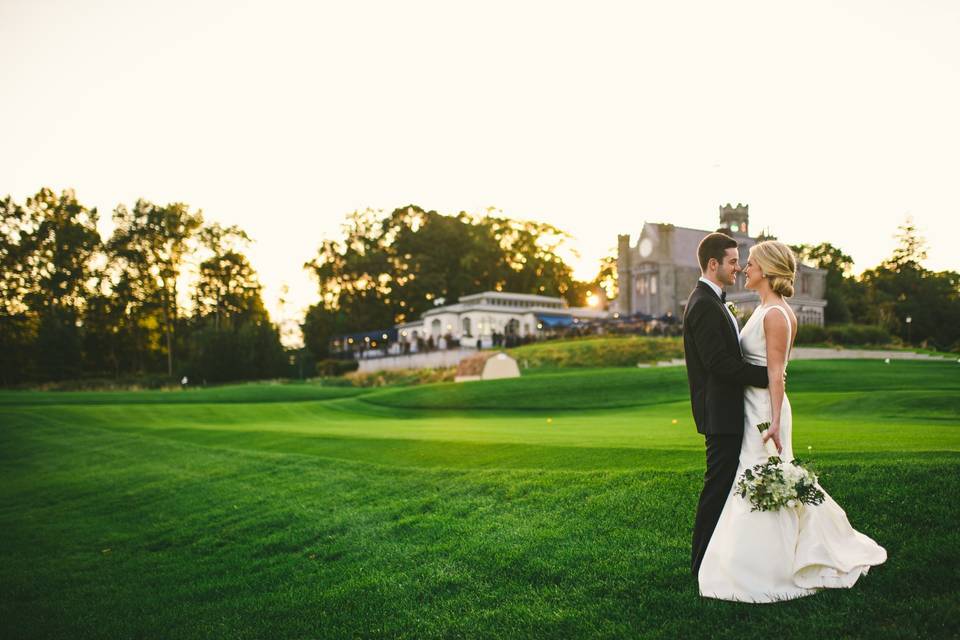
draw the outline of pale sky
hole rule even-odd
[[[960,233],[960,5],[954,1],[711,2],[317,2],[0,0],[0,193],[22,201],[43,186],[75,189],[81,202],[100,209],[105,234],[113,207],[143,197],[160,204],[179,200],[203,210],[206,220],[242,226],[256,241],[249,253],[273,312],[281,285],[289,283],[294,308],[316,301],[315,285],[301,268],[326,236],[336,235],[346,213],[368,207],[388,210],[411,203],[446,213],[500,208],[508,216],[548,221],[571,233],[581,254],[576,275],[589,279],[620,232],[636,236],[645,220],[712,230],[720,203],[749,203],[754,232],[766,227],[787,243],[832,241],[854,257],[857,271],[873,267],[893,250],[895,228],[909,213],[930,242],[928,268],[960,269],[955,244]]]

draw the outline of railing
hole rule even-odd
[[[333,353],[331,357],[342,358],[353,358],[359,361],[374,360],[456,350],[463,350],[473,352],[484,349],[512,348],[526,344],[575,337],[612,334],[633,334],[659,336],[675,336],[681,334],[682,328],[678,321],[667,323],[657,319],[645,320],[637,320],[629,318],[621,318],[594,323],[583,323],[574,327],[549,331],[534,335],[521,336],[504,334],[487,335],[478,337],[470,336],[459,339],[443,337],[433,343],[429,340],[419,340],[415,343],[409,342],[400,342],[388,343],[385,349],[380,347],[352,349]]]

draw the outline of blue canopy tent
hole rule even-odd
[[[569,327],[574,325],[574,319],[570,316],[547,314],[535,314],[538,324],[538,329],[553,329]]]

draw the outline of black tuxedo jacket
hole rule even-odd
[[[744,411],[743,386],[768,387],[767,368],[744,362],[736,330],[720,299],[709,286],[700,280],[689,298],[684,312],[683,323],[684,348],[693,415],[698,432],[702,434],[737,434],[743,431]]]

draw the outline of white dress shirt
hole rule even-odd
[[[714,283],[703,277],[699,277],[699,281],[707,284],[716,294],[719,300],[722,295],[722,289]],[[729,309],[726,304],[723,304],[725,310],[732,321],[737,332],[739,335],[739,325],[736,318]]]

